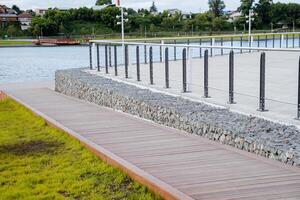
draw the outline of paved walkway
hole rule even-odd
[[[170,77],[170,89],[165,88],[165,63],[154,63],[153,67],[154,77],[154,85],[149,85],[149,64],[141,64],[141,82],[136,82],[136,64],[129,65],[129,71],[130,79],[126,79],[126,81],[136,84],[179,95],[194,99],[230,108],[230,110],[258,116],[273,120],[279,121],[290,124],[296,125],[300,128],[300,120],[293,120],[296,116],[297,110],[298,73],[299,53],[287,52],[266,52],[266,108],[270,111],[266,112],[261,112],[257,111],[259,102],[259,92],[260,52],[252,52],[254,53],[235,54],[234,67],[235,85],[234,83],[235,100],[237,104],[228,105],[229,65],[229,59],[228,55],[223,56],[209,57],[209,84],[209,94],[210,98],[207,99],[203,98],[203,65],[204,67],[203,59],[193,59],[187,63],[187,70],[189,93],[182,93],[182,61],[170,61],[169,65]],[[119,77],[114,77],[114,67],[109,68],[110,75],[105,75],[103,70],[99,73],[94,70],[92,72],[101,75],[110,76],[117,79],[125,80],[124,67],[119,66]]]
[[[43,88],[19,89],[14,88],[4,91],[9,95],[29,108],[52,124],[66,131],[91,149],[104,160],[113,165],[121,168],[132,177],[159,193],[167,199],[209,199],[213,200],[238,199],[264,199],[300,199],[300,169],[261,157],[213,142],[197,136],[188,135],[183,132],[162,126],[153,123],[102,107],[59,94],[49,89]]]

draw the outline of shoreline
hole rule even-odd
[[[59,47],[74,46],[88,46],[88,44],[71,45],[43,45],[27,44],[15,44],[17,45],[11,44],[13,45],[0,45],[0,48],[8,48],[23,47]]]

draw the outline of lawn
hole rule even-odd
[[[48,126],[44,120],[34,115],[25,108],[12,100],[8,98],[0,101],[0,200],[19,199],[100,199],[111,199],[160,199],[159,197],[150,192],[147,188],[132,180],[125,174],[119,170],[106,164],[84,147],[76,140],[72,138],[67,134],[63,132]]]
[[[0,45],[22,45],[33,44],[31,41],[27,41],[15,40],[0,40]]]

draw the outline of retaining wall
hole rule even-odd
[[[300,167],[300,132],[295,126],[288,126],[251,116],[244,115],[232,112],[228,110],[207,105],[203,103],[195,102],[178,97],[153,92],[147,89],[143,89],[130,85],[112,80],[111,79],[90,74],[85,72],[80,69],[70,69],[66,70],[57,71],[55,77],[55,87],[56,91],[103,106],[109,107],[118,110],[150,120],[160,124],[186,131],[186,132],[199,135],[237,148],[286,163]]]

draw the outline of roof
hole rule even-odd
[[[0,7],[7,9],[9,8],[5,5],[0,5]]]
[[[170,12],[181,12],[181,10],[177,9],[168,9],[165,11]]]
[[[47,11],[49,9],[45,9],[41,8],[42,9],[37,8],[37,9],[34,10],[37,11]]]
[[[15,14],[0,14],[0,17],[17,17],[17,15]]]
[[[91,8],[94,10],[101,10],[107,7],[109,5],[96,5]]]
[[[20,18],[32,18],[32,15],[30,13],[24,12],[20,14],[17,16]]]

